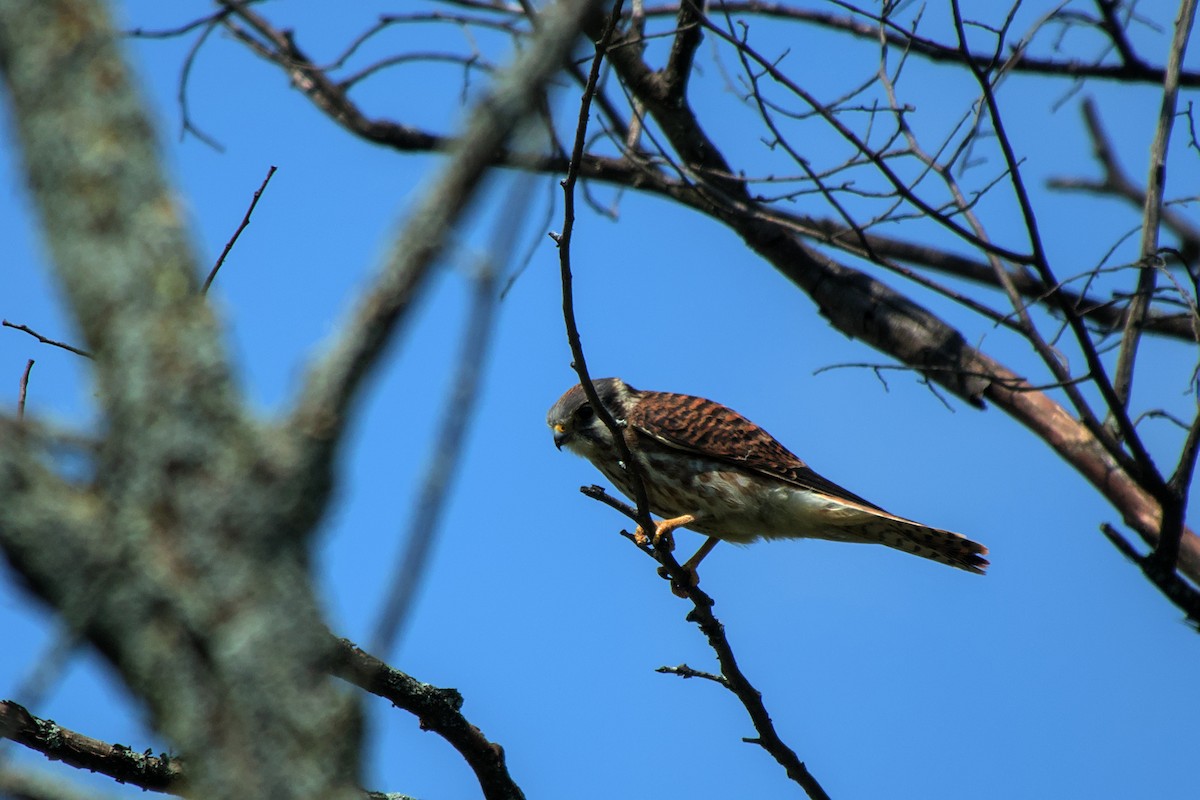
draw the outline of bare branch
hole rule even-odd
[[[486,800],[523,800],[524,795],[508,773],[503,748],[487,739],[482,732],[461,714],[463,699],[457,690],[440,688],[420,682],[363,651],[346,639],[337,639],[332,670],[337,676],[411,713],[419,719],[422,729],[437,733],[456,749],[475,773]]]
[[[636,519],[644,531],[653,530],[646,490],[638,461],[632,455],[621,429],[622,422],[615,420],[610,410],[600,401],[589,373],[574,312],[573,276],[571,266],[571,245],[574,227],[574,191],[585,141],[591,100],[595,91],[601,64],[608,51],[620,13],[622,0],[617,0],[597,40],[594,57],[586,80],[574,138],[571,158],[562,185],[564,197],[564,220],[562,232],[553,237],[558,247],[562,293],[562,309],[568,342],[572,355],[572,366],[579,378],[581,388],[598,417],[611,433],[622,462],[630,474],[637,507]]]
[[[182,794],[187,778],[185,760],[165,753],[154,756],[150,750],[138,752],[124,745],[108,743],[63,727],[52,721],[35,717],[24,707],[12,701],[0,701],[0,738],[6,738],[69,766],[108,776],[119,783],[132,785],[146,791]],[[0,764],[0,797],[62,797],[59,793],[43,795],[28,795],[19,789],[15,779]],[[404,800],[405,795],[363,792],[362,796],[371,800]],[[494,795],[507,800],[517,800],[519,795]]]
[[[958,45],[942,43],[918,36],[887,18],[869,12],[863,7],[853,7],[853,14],[839,15],[825,11],[800,8],[788,3],[765,0],[725,0],[721,5],[722,10],[732,14],[763,17],[797,22],[842,32],[855,38],[875,43],[883,39],[890,45],[921,56],[935,63],[964,64],[964,57]],[[1092,79],[1124,83],[1147,83],[1161,85],[1164,79],[1164,69],[1146,65],[1139,60],[1114,65],[1088,62],[1076,59],[1061,60],[1034,57],[1022,52],[1008,67],[1009,71],[1074,80]],[[645,8],[646,17],[676,16],[680,3]],[[970,53],[970,62],[981,68],[987,68],[993,63],[993,55]],[[1181,84],[1190,87],[1200,86],[1200,72],[1186,71],[1181,76]]]
[[[680,102],[687,102],[687,88],[692,69],[696,51],[702,40],[702,29],[699,24],[701,12],[695,0],[682,0],[676,19],[676,34],[672,44],[667,64],[663,71],[663,78],[667,86],[667,94]]]
[[[1117,12],[1120,6],[1119,0],[1095,0],[1101,15],[1103,29],[1118,52],[1124,65],[1142,68],[1145,66],[1134,50],[1126,34],[1125,28],[1117,16]]]
[[[930,270],[1000,288],[994,268],[985,263],[936,247],[911,242],[875,233],[863,233],[877,259],[891,259],[915,264]],[[1024,270],[1008,270],[1008,279],[1021,297],[1038,303],[1056,289],[1079,314],[1102,332],[1118,330],[1123,317],[1123,311],[1114,301],[1070,289],[1066,282],[1056,287],[1049,287],[1035,275]],[[781,222],[789,219],[789,226],[845,252],[866,258],[870,256],[866,250],[857,244],[858,233],[833,220],[791,217],[774,212],[774,216]],[[1200,341],[1194,326],[1192,315],[1187,313],[1168,313],[1151,309],[1143,325],[1145,332],[1193,342]]]
[[[147,752],[141,753],[124,746],[109,744],[61,726],[52,721],[35,717],[22,706],[12,701],[2,700],[0,704],[0,735],[70,766],[104,774],[122,783],[128,783],[146,790],[178,793],[183,770],[182,760],[163,754],[156,757]]]
[[[80,356],[87,358],[95,357],[89,352],[57,340],[50,339],[44,336],[25,325],[12,323],[5,319],[0,323],[3,327],[7,327],[24,332],[32,336],[40,342],[66,350]]]
[[[244,229],[248,226],[252,214],[268,183],[278,168],[272,164],[260,186],[254,193],[250,203],[241,222],[227,243],[202,285],[201,293],[206,294],[229,253]]]
[[[1108,411],[1115,421],[1122,440],[1132,455],[1132,460],[1105,429],[1098,425],[1090,409],[1080,396],[1073,397],[1073,403],[1092,433],[1126,469],[1136,469],[1139,478],[1158,485],[1162,482],[1153,461],[1133,426],[1129,416],[1114,389],[1103,364],[1079,315],[1059,292],[1053,291],[1048,298],[1064,317],[1087,363],[1090,376],[1104,399]],[[971,64],[971,70],[981,91],[1008,170],[1008,174],[1030,242],[1033,255],[1033,266],[1047,285],[1058,286],[1043,245],[1039,224],[1010,139],[1007,133],[994,88],[984,70]],[[961,48],[966,52],[967,38],[958,0],[951,0],[954,22]]]
[[[1093,98],[1086,98],[1082,105],[1082,112],[1092,145],[1094,154],[1104,171],[1104,176],[1100,181],[1074,178],[1053,178],[1048,183],[1048,187],[1064,190],[1083,191],[1121,198],[1143,210],[1148,202],[1146,192],[1129,178],[1118,160],[1113,143],[1103,127],[1097,105]],[[1159,211],[1161,221],[1180,238],[1185,263],[1194,262],[1200,254],[1200,230],[1192,225],[1180,214],[1174,212],[1165,203]],[[1143,323],[1143,332],[1154,330],[1155,312],[1148,308]]]
[[[1113,380],[1115,394],[1123,406],[1127,406],[1132,385],[1134,365],[1143,321],[1153,293],[1157,274],[1154,264],[1159,247],[1159,228],[1165,187],[1167,149],[1177,110],[1180,72],[1196,10],[1196,0],[1183,0],[1175,24],[1175,32],[1170,48],[1158,119],[1149,155],[1150,166],[1147,178],[1143,213],[1140,252],[1140,268],[1136,288],[1128,308]],[[1177,548],[1178,540],[1173,532],[1168,532],[1158,544],[1167,560]],[[1102,0],[1103,7],[1108,0]]]
[[[198,127],[192,120],[188,98],[188,89],[191,73],[201,49],[217,25],[231,10],[223,9],[211,17],[186,54],[180,73],[176,95],[180,110],[181,122],[181,140],[188,132],[220,154],[224,152],[224,145]]]

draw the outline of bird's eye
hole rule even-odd
[[[595,415],[593,408],[589,405],[585,404],[578,409],[576,416],[578,421],[585,423],[591,420]]]

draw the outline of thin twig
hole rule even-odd
[[[189,132],[218,153],[225,153],[225,147],[216,139],[202,130],[192,121],[188,100],[188,86],[192,70],[202,47],[214,29],[231,11],[227,8],[215,13],[188,50],[181,69],[177,89],[177,100],[180,107],[181,121],[180,140]]]
[[[655,671],[661,674],[670,674],[678,676],[685,679],[698,678],[714,682],[726,688],[729,688],[729,683],[723,676],[708,672],[697,670],[684,663],[674,667],[666,666],[659,666]]]
[[[254,193],[251,201],[240,224],[226,244],[222,252],[203,283],[201,293],[206,295],[211,285],[227,256],[243,231],[248,226],[252,214],[270,180],[277,170],[276,166],[272,165],[260,186]]]
[[[94,358],[93,354],[85,350],[73,346],[60,341],[54,340],[44,336],[25,325],[12,323],[5,319],[0,321],[0,325],[27,333],[32,336],[40,342],[66,350],[80,356],[88,358]]]
[[[619,423],[600,400],[590,377],[575,316],[571,262],[571,245],[574,227],[574,191],[585,144],[591,100],[595,92],[601,66],[620,15],[622,0],[617,0],[595,48],[595,55],[586,81],[579,111],[572,153],[562,185],[564,197],[564,219],[562,231],[553,237],[558,247],[559,253],[563,316],[572,357],[572,366],[579,378],[581,388],[598,417],[609,430],[617,448],[621,462],[630,475],[637,509],[635,519],[644,531],[653,530],[647,493],[637,460],[633,456],[622,431],[623,421]]]

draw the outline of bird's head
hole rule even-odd
[[[611,432],[594,411],[580,384],[569,389],[552,407],[547,414],[547,423],[553,432],[555,446],[561,450],[564,445],[573,452],[590,459],[612,452],[616,447]],[[598,396],[613,417],[619,421],[624,420],[633,395],[636,391],[617,378],[596,379],[592,384]]]

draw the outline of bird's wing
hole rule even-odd
[[[627,423],[642,434],[651,437],[663,445],[754,471],[795,485],[882,511],[879,507],[821,476],[760,427],[726,406],[703,398],[671,393],[643,391],[629,413]]]

